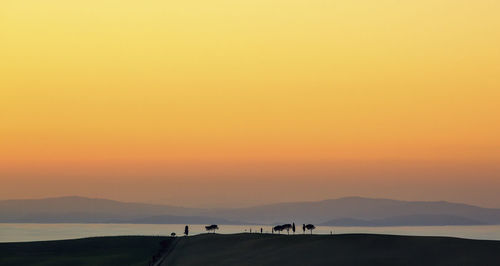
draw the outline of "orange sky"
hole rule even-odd
[[[500,2],[485,0],[424,0],[420,1],[372,0],[335,1],[303,0],[130,1],[118,0],[65,1],[61,0],[5,0],[0,5],[0,189],[0,199],[70,195],[80,195],[196,206],[244,205],[287,200],[312,200],[352,195],[418,199],[444,199],[500,207],[500,136]]]

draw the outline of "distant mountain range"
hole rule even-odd
[[[445,225],[484,225],[485,223],[478,220],[466,218],[458,216],[450,215],[409,215],[405,216],[397,216],[380,219],[365,220],[361,219],[348,218],[344,218],[334,219],[320,224],[320,225],[331,226],[368,226],[372,227],[379,226],[422,226]]]
[[[319,225],[342,226],[414,226],[447,225],[477,225],[500,224],[500,209],[483,208],[464,204],[446,202],[402,201],[386,199],[375,199],[356,197],[349,197],[313,202],[302,202],[271,204],[245,208],[219,209],[186,208],[166,205],[122,202],[104,199],[93,199],[81,197],[61,197],[56,198],[21,200],[8,200],[0,201],[0,223],[108,223],[171,224],[273,224],[294,222],[299,223],[313,223]]]

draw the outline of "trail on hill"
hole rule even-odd
[[[180,238],[177,238],[173,239],[166,249],[158,260],[152,264],[152,266],[156,266],[165,265],[163,264],[165,260],[175,247],[180,240]]]

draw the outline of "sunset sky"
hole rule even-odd
[[[345,0],[188,0],[184,1],[136,0],[2,0],[0,6],[0,199],[27,198],[73,195],[190,206],[229,207],[285,201],[318,200],[352,195],[413,200],[447,200],[500,208],[500,1],[488,0]]]

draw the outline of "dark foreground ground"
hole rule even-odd
[[[13,243],[0,243],[0,266],[15,265],[62,266],[79,266],[108,265],[112,266],[117,265],[128,265],[139,266],[148,265],[155,255],[171,243],[171,238],[165,237],[135,236],[121,236],[117,237],[98,237],[70,240],[48,241]]]
[[[294,236],[246,234],[222,235],[206,234],[183,239],[178,243],[163,265],[327,265],[500,265],[500,241],[485,241],[440,237],[419,237],[359,234],[331,235],[298,235]]]
[[[159,254],[158,250],[165,249],[162,265],[324,265],[500,265],[500,241],[471,240],[442,237],[421,237],[357,234],[335,235],[298,235],[292,236],[263,234],[237,234],[229,235],[205,234],[189,237],[183,237],[175,239],[164,237],[106,237],[59,241],[30,242],[22,243],[0,243],[0,265],[148,265],[152,257]]]

